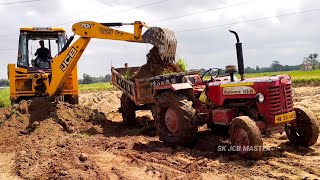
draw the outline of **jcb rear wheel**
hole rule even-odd
[[[120,99],[121,101],[120,113],[121,113],[123,118],[123,122],[127,125],[134,125],[136,123],[135,116],[136,106],[135,104],[127,95],[123,94],[122,95]]]
[[[239,154],[244,156],[248,158],[249,159],[257,160],[261,158],[263,154],[263,143],[261,133],[259,129],[256,125],[254,121],[252,120],[247,116],[241,116],[234,118],[231,123],[229,131],[230,135],[231,142],[232,144],[239,153]]]
[[[318,124],[316,116],[309,110],[305,108],[301,107],[293,109],[296,113],[296,123],[288,124],[285,127],[285,131],[288,138],[291,143],[308,147],[314,145],[317,141],[319,134],[319,124]]]
[[[158,100],[156,104],[155,111],[155,124],[161,141],[175,145],[190,145],[195,142],[196,138],[197,127],[194,123],[196,119],[195,113],[196,113],[195,109],[192,106],[192,101],[189,101],[187,97],[181,94],[176,93],[172,92],[164,92],[158,96]]]
[[[69,103],[70,104],[79,104],[79,98],[78,97],[74,97],[71,95],[64,95],[63,100],[64,101]]]

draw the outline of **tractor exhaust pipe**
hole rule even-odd
[[[238,65],[238,69],[241,79],[242,82],[244,79],[244,65],[243,56],[242,43],[240,42],[238,34],[234,31],[230,30],[229,31],[235,35],[237,41],[236,46],[237,57]]]

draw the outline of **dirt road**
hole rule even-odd
[[[218,145],[228,145],[227,139],[214,136],[204,126],[199,133],[199,141],[193,148],[175,147],[168,146],[159,141],[154,128],[151,113],[143,111],[138,112],[138,125],[134,127],[127,127],[122,125],[122,119],[118,109],[120,102],[121,91],[110,91],[81,94],[80,106],[73,106],[63,103],[55,105],[40,102],[42,110],[40,110],[32,104],[25,102],[17,106],[0,110],[0,179],[47,179],[51,178],[68,179],[75,179],[81,177],[85,179],[218,179],[237,179],[241,178],[254,179],[314,179],[320,177],[320,141],[314,146],[310,148],[296,147],[288,144],[285,134],[274,135],[270,138],[264,138],[264,146],[269,147],[271,151],[266,151],[262,160],[256,161],[246,160],[234,153],[217,151]],[[320,121],[320,87],[302,87],[295,89],[296,93],[295,101],[296,105],[300,105],[310,108]]]

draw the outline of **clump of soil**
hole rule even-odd
[[[160,57],[158,49],[155,47],[153,47],[149,52],[147,55],[147,63],[141,66],[140,70],[132,77],[129,79],[132,81],[136,79],[145,78],[147,78],[164,74],[169,73],[173,73],[182,72],[181,68],[176,64],[170,61],[165,61]]]

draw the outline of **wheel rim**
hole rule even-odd
[[[168,108],[165,114],[165,122],[166,126],[170,133],[174,134],[177,133],[179,125],[179,118],[177,114],[173,109],[169,108]]]
[[[238,152],[242,155],[243,155],[248,152],[247,151],[249,147],[250,143],[248,134],[244,129],[240,128],[236,128],[235,131],[234,136],[233,134],[234,144],[237,146],[241,147],[240,151]]]

